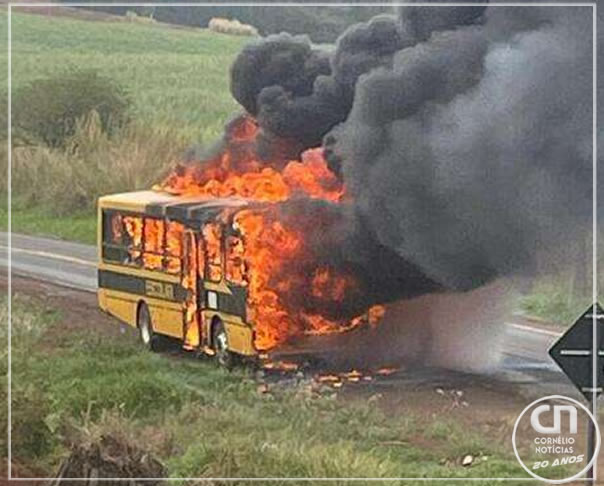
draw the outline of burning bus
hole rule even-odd
[[[236,200],[184,201],[174,196],[150,191],[142,191],[103,197],[99,201],[99,303],[101,308],[125,322],[139,329],[142,342],[151,349],[157,348],[156,339],[162,335],[180,339],[186,349],[201,349],[217,355],[222,364],[230,364],[234,353],[246,356],[255,354],[254,331],[246,319],[246,293],[244,264],[239,254],[241,247],[240,237],[228,217],[229,209],[246,205],[244,201]]]
[[[382,313],[379,306],[347,322],[331,321],[321,316],[289,309],[284,296],[290,288],[296,288],[295,273],[275,285],[277,289],[271,290],[267,271],[278,275],[280,262],[284,261],[284,254],[296,255],[299,244],[295,235],[288,234],[279,222],[270,222],[272,205],[238,198],[218,198],[180,197],[156,191],[142,191],[101,197],[98,204],[99,238],[98,294],[100,307],[122,321],[138,329],[143,344],[153,350],[162,335],[181,340],[184,348],[216,356],[220,364],[231,367],[239,356],[252,357],[302,335],[342,332],[377,321]],[[319,297],[329,288],[334,299],[350,285],[342,278],[332,278],[328,269],[319,267],[310,276],[311,293]],[[268,245],[262,229],[265,224],[272,237]]]
[[[139,330],[143,343],[153,349],[159,336],[167,336],[181,340],[184,348],[215,355],[221,364],[230,365],[240,356],[252,356],[280,348],[306,336],[339,333],[379,322],[384,310],[381,305],[367,305],[367,292],[350,265],[338,262],[333,253],[347,236],[338,228],[344,194],[343,184],[329,169],[320,150],[308,150],[300,159],[270,166],[258,161],[254,142],[257,131],[255,121],[245,116],[236,120],[227,132],[223,149],[201,163],[179,166],[159,185],[152,190],[111,195],[100,198],[98,203],[99,301],[101,308]],[[341,240],[325,237],[332,228]],[[321,248],[328,239],[330,252]]]

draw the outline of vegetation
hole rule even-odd
[[[582,292],[577,292],[573,287],[573,280],[566,271],[555,275],[544,277],[536,281],[530,292],[522,298],[521,303],[523,309],[528,315],[542,319],[548,323],[558,324],[567,327],[579,317],[591,303],[591,290],[589,286]],[[585,279],[590,278],[585,274]]]
[[[54,214],[63,216],[74,212],[95,215],[96,198],[108,193],[151,188],[153,184],[165,176],[171,165],[180,159],[186,147],[186,141],[174,130],[169,128],[159,129],[138,124],[126,127],[115,137],[110,136],[104,131],[96,111],[78,122],[74,136],[67,139],[65,150],[53,150],[43,146],[14,148],[13,155],[12,188],[17,197],[17,207],[50,207]]]
[[[159,181],[173,163],[190,148],[215,141],[220,135],[224,124],[239,108],[229,94],[228,72],[231,62],[246,40],[202,31],[182,31],[153,25],[112,22],[89,22],[64,18],[12,13],[13,133],[38,143],[20,146],[16,136],[12,160],[13,231],[45,233],[91,243],[94,239],[96,197],[102,194],[146,188]],[[5,175],[7,168],[6,148],[3,143],[0,148],[0,170]],[[7,225],[6,214],[7,204],[0,205],[2,227]],[[109,100],[118,116],[104,112],[105,100]],[[131,106],[127,113],[130,123],[123,125],[126,99]],[[0,190],[6,195],[6,178],[0,177]],[[39,126],[35,122],[38,110],[45,123]],[[69,123],[63,123],[63,113],[70,113]],[[6,28],[6,15],[0,15],[0,23]],[[86,66],[86,72],[77,74],[77,66]],[[0,94],[6,98],[6,89],[3,83]],[[28,103],[31,93],[37,101]]]
[[[145,24],[118,22],[92,22],[58,17],[12,13],[12,78],[14,91],[39,79],[53,78],[66,71],[79,69],[83,66],[121,87],[130,94],[132,104],[131,117],[134,123],[141,123],[164,129],[168,127],[175,129],[192,143],[211,142],[222,133],[222,126],[239,107],[229,94],[229,68],[235,56],[248,39],[217,34],[202,30],[180,30]],[[6,15],[2,14],[0,20],[2,29],[6,30]],[[1,50],[2,62],[6,65],[6,50]],[[4,83],[0,89],[6,90]]]
[[[18,233],[57,237],[62,239],[96,245],[96,219],[91,216],[89,212],[76,212],[64,215],[59,218],[52,214],[50,210],[41,207],[27,208],[17,202],[16,205],[13,201],[12,214],[12,231]],[[4,231],[8,228],[8,215],[7,204],[4,199],[0,204],[0,229]]]
[[[251,371],[239,370],[229,373],[211,363],[190,358],[152,354],[145,351],[129,336],[107,337],[107,330],[65,317],[50,305],[18,294],[13,301],[12,327],[13,339],[13,459],[26,469],[52,475],[71,443],[84,431],[88,434],[109,434],[131,442],[159,458],[171,476],[242,477],[292,476],[305,477],[511,477],[523,476],[514,456],[478,429],[468,430],[443,416],[443,426],[437,430],[434,419],[428,428],[421,417],[408,414],[400,416],[387,413],[380,407],[380,398],[341,400],[332,394],[318,395],[310,392],[307,385],[274,387],[269,393],[261,393]],[[470,467],[462,467],[461,460],[466,453],[481,458]],[[2,300],[0,309],[3,335],[6,331],[6,300]],[[0,429],[7,430],[4,414]]]
[[[95,114],[98,130],[109,135],[117,133],[128,121],[127,112],[130,102],[124,90],[110,79],[94,71],[78,71],[64,72],[50,78],[38,79],[14,90],[12,100],[13,115],[12,120],[14,145],[33,145],[42,143],[48,147],[64,147],[68,140],[75,135],[78,124],[82,118]],[[1,112],[6,115],[7,107],[5,102]]]
[[[96,10],[100,10],[118,15],[131,15],[135,13],[140,17],[154,21],[197,27],[207,27],[210,20],[215,17],[234,19],[253,26],[263,35],[273,34],[285,31],[295,34],[306,34],[316,43],[333,43],[342,32],[353,23],[366,20],[380,13],[392,13],[392,8],[385,6],[374,6],[359,8],[343,5],[335,6],[315,6],[283,5],[250,7],[240,6],[170,7],[167,1],[166,7],[145,7],[117,6],[91,7]]]

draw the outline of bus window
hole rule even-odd
[[[203,240],[202,238],[199,238],[197,249],[198,271],[198,277],[203,280],[205,277],[205,250]]]
[[[219,224],[209,223],[204,226],[202,231],[205,242],[206,251],[207,277],[210,281],[216,282],[222,280],[222,259],[221,236],[221,228]]]
[[[142,252],[142,248],[143,226],[142,217],[136,216],[123,216],[123,221],[126,234],[126,245],[128,250],[129,260],[124,263],[139,265]]]
[[[142,239],[142,218],[133,216],[125,216],[118,212],[114,211],[103,211],[103,260],[109,262],[130,265],[136,265],[140,264],[141,247]]]
[[[121,214],[117,213],[113,213],[109,218],[110,222],[110,239],[111,243],[118,244],[122,244],[124,234],[123,229],[123,223]]]
[[[166,247],[165,268],[168,273],[180,273],[182,268],[182,243],[184,227],[181,223],[168,221],[166,227]]]
[[[237,236],[229,236],[226,241],[226,265],[225,272],[227,281],[237,285],[243,286],[247,285],[244,258],[244,248],[242,239]]]
[[[144,241],[143,264],[146,269],[162,269],[163,250],[164,242],[164,222],[161,220],[150,218],[144,218]]]
[[[113,211],[103,211],[103,226],[102,257],[105,262],[119,263],[126,263],[128,259],[128,253],[124,243],[125,233],[121,214]]]

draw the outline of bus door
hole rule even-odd
[[[183,347],[190,350],[199,348],[202,342],[202,318],[199,306],[199,281],[198,276],[199,272],[198,243],[198,237],[194,231],[187,229],[184,235],[184,246],[183,244],[184,262],[182,276],[182,285],[186,293],[183,315],[184,327],[183,333],[184,339]]]

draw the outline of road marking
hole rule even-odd
[[[47,258],[64,261],[90,267],[97,267],[96,263],[90,261],[68,256],[56,254],[38,250],[34,250],[18,248],[12,247],[10,251],[13,253],[20,253]],[[9,250],[6,246],[0,244],[0,249]]]
[[[591,356],[591,350],[561,350],[560,353],[561,355],[582,356]],[[599,352],[598,350],[598,356],[604,356],[604,351],[600,350]]]
[[[560,355],[581,356],[590,356],[591,354],[591,350],[578,350],[567,349],[563,350],[560,350]]]
[[[548,330],[529,326],[519,324],[511,322],[506,322],[506,324],[512,327],[525,331],[544,334],[549,336],[556,337],[560,337],[563,333]]]
[[[34,250],[12,247],[10,251],[17,253],[29,254],[35,256],[43,257],[67,262],[89,267],[97,267],[97,263],[64,255],[56,254],[39,250]],[[505,324],[523,331],[546,335],[554,337],[558,337],[562,335],[562,333],[515,323],[511,322],[506,322]],[[0,244],[0,249],[7,250],[8,252],[8,247]]]

